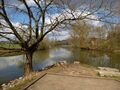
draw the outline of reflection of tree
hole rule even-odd
[[[113,26],[111,31],[109,33],[108,38],[108,42],[110,49],[116,50],[120,50],[120,25],[115,25],[117,26]]]
[[[33,64],[35,64],[39,62],[48,58],[49,58],[49,50],[40,50],[42,51],[38,51],[34,53],[33,58]],[[19,61],[17,64],[18,67],[22,69],[24,69],[24,63],[25,65],[24,59],[25,61],[25,56],[24,54],[22,58],[23,60],[24,61]]]
[[[25,62],[24,63],[25,57],[25,55],[23,55],[22,54],[21,59],[22,60],[17,63],[17,67],[23,70],[24,70],[24,66]]]
[[[116,54],[112,53],[108,53],[108,57],[109,56],[111,60],[110,61],[111,67],[114,67],[120,69],[120,53],[114,53]],[[116,63],[115,65],[113,64]]]
[[[49,50],[40,50],[42,51],[38,51],[34,53],[33,58],[33,68],[34,66],[35,65],[40,62],[40,61],[45,60],[48,58],[49,58]],[[22,61],[18,61],[16,66],[20,69],[24,70],[25,66],[24,68],[25,65],[25,61],[24,63],[26,57],[25,56],[24,54],[23,56],[21,56]]]
[[[120,69],[120,59],[119,61],[120,57],[119,58],[120,54],[107,53],[95,51],[82,50],[78,49],[72,49],[71,51],[73,55],[73,57],[71,57],[75,60],[78,60],[82,63],[90,65],[97,67],[101,66],[105,67],[109,67],[118,68]]]
[[[23,69],[24,69],[24,62],[20,61],[19,61],[17,65],[18,68]]]
[[[103,56],[105,54],[103,52],[93,51],[89,51],[89,56],[94,57],[94,58],[97,57]]]
[[[89,54],[85,62],[91,65],[96,67],[101,66],[109,66],[110,60],[110,59],[106,53],[95,51],[89,51]]]
[[[89,54],[85,52],[87,51],[83,51],[78,48],[75,48],[71,50],[71,51],[73,55],[72,56],[74,60],[79,60],[82,61],[80,62],[85,61],[86,57],[88,57]]]
[[[49,58],[49,50],[40,50],[42,51],[38,51],[34,53],[33,58],[33,63],[36,63],[42,60],[44,60],[48,58]]]

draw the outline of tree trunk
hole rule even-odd
[[[24,75],[26,76],[30,74],[32,71],[33,73],[33,69],[32,62],[33,52],[27,51],[26,54],[26,60],[24,68]]]

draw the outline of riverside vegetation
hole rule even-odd
[[[119,28],[120,30],[120,25],[112,26],[112,28],[108,30],[107,28],[101,27],[93,27],[88,24],[86,24],[79,22],[81,23],[73,24],[72,26],[72,30],[71,34],[70,43],[73,47],[77,47],[83,49],[97,50],[109,52],[120,52],[120,32]]]

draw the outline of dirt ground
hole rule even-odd
[[[85,76],[98,77],[97,74],[96,70],[95,72],[96,69],[92,67],[85,65],[85,66],[78,64],[73,64],[69,65],[67,67],[67,65],[62,67],[62,69],[57,73],[59,74],[68,75],[77,76],[81,76],[81,75]]]
[[[94,68],[88,67],[84,67],[80,65],[76,64],[76,66],[74,63],[73,65],[65,66],[63,66],[63,67],[55,72],[54,70],[54,69],[49,71],[48,74],[47,74],[32,85],[28,88],[26,89],[29,90],[120,90],[120,83],[119,81],[111,80],[112,79],[99,78],[97,75],[97,73]],[[50,73],[54,71],[55,73]]]

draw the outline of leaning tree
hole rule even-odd
[[[33,54],[37,49],[42,40],[44,39],[46,35],[55,30],[61,30],[60,28],[65,26],[65,25],[78,20],[84,21],[91,20],[101,21],[104,22],[106,16],[107,17],[111,17],[111,8],[112,4],[108,1],[112,1],[110,0],[0,0],[0,39],[9,41],[14,44],[19,44],[21,48],[22,51],[26,54],[25,69],[25,75],[26,75],[30,74],[33,70],[32,63],[32,58]]]

